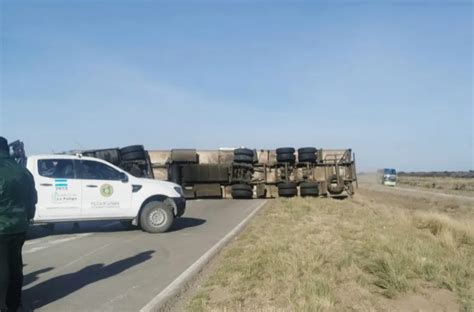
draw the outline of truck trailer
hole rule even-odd
[[[276,197],[311,196],[338,196],[345,194],[350,196],[354,194],[357,183],[355,160],[355,154],[349,149],[318,149],[311,147],[307,147],[296,150],[290,146],[273,150],[259,150],[244,148],[210,150],[178,149],[155,151],[148,152],[153,169],[154,178],[168,180],[181,185],[187,198],[225,198],[230,197],[240,199]]]
[[[161,150],[146,150],[141,144],[120,148],[72,151],[67,153],[98,158],[109,162],[136,177],[163,180],[173,182],[182,186],[186,198],[228,198],[243,199],[277,197],[310,196],[352,196],[357,186],[355,155],[351,149],[319,149],[312,147],[295,148],[285,147],[274,149],[224,148],[213,150],[179,149]],[[19,161],[25,161],[23,144],[18,141],[12,147]]]

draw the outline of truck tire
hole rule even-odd
[[[154,201],[147,203],[140,213],[140,225],[143,230],[150,233],[162,233],[168,231],[172,224],[174,220],[174,216],[172,210],[164,202],[158,201]]]
[[[250,164],[254,162],[254,158],[253,155],[251,156],[244,154],[236,154],[238,155],[234,155],[234,162],[241,163],[246,163]]]
[[[279,189],[278,192],[279,196],[282,197],[293,197],[297,195],[297,189],[295,188],[293,189]]]
[[[299,148],[298,150],[298,154],[315,154],[317,151],[317,149],[313,147],[302,147],[304,148]]]
[[[235,184],[231,186],[233,192],[234,191],[238,191],[240,190],[245,191],[253,191],[253,187],[251,185],[247,184]]]
[[[344,184],[340,181],[338,181],[337,177],[334,173],[328,180],[327,186],[327,190],[330,194],[334,195],[338,195],[341,194],[344,190]]]
[[[311,163],[315,163],[316,161],[316,154],[314,153],[300,153],[302,154],[298,154],[298,161],[301,163],[307,162]]]
[[[281,163],[287,163],[294,164],[296,160],[296,158],[294,154],[286,153],[288,154],[277,154],[277,161]]]
[[[95,157],[109,162],[117,166],[119,165],[121,160],[120,157],[120,151],[117,149],[108,149],[106,150],[101,150],[95,151]]]
[[[146,160],[146,157],[144,147],[140,145],[133,145],[135,146],[130,146],[120,149],[120,152],[122,160],[126,161],[141,160]]]
[[[95,152],[93,151],[84,151],[86,152],[82,152],[82,155],[86,157],[96,157]]]
[[[278,189],[295,189],[297,188],[297,184],[294,182],[282,182],[278,184]]]
[[[300,192],[301,196],[318,196],[319,194],[319,184],[316,182],[302,182],[300,185]]]
[[[251,185],[245,184],[235,184],[231,186],[232,191],[231,192],[232,198],[237,199],[251,199],[253,196],[253,188]]]
[[[130,168],[128,172],[133,176],[138,178],[145,177],[143,172],[141,168],[137,164],[133,164]]]
[[[292,197],[297,195],[297,184],[294,182],[282,182],[278,184],[278,193],[280,197]]]
[[[250,199],[253,197],[253,193],[252,191],[240,190],[234,190],[236,191],[232,191],[231,194],[233,199]]]
[[[276,151],[277,154],[293,154],[295,153],[295,149],[291,147],[285,147],[281,148],[277,148]]]
[[[246,148],[238,148],[234,150],[234,156],[237,155],[245,155],[249,156],[254,157],[254,151],[250,149]]]

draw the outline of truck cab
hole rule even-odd
[[[26,159],[26,166],[33,175],[35,180],[35,186],[38,193],[38,201],[34,223],[51,223],[96,220],[120,220],[140,227],[145,231],[152,233],[166,232],[172,225],[175,219],[184,214],[186,203],[181,186],[170,182],[135,177],[116,166],[104,160],[80,155],[60,155],[49,155],[31,156]]]
[[[392,186],[396,186],[397,180],[397,173],[395,169],[388,168],[384,168],[383,171],[382,182],[381,180],[382,185]]]

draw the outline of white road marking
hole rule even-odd
[[[23,254],[28,254],[43,250],[62,243],[93,235],[95,233],[83,233],[79,234],[74,234],[74,236],[65,238],[52,238],[52,236],[48,236],[30,241],[25,242],[24,247],[35,245],[39,243],[44,243],[43,246],[34,247],[30,249],[23,252]],[[108,228],[116,225],[120,222],[115,221],[114,222],[108,223],[104,225],[100,226],[100,228]]]
[[[29,254],[46,249],[54,246],[59,244],[75,240],[92,235],[94,234],[92,233],[85,233],[81,234],[77,234],[71,237],[49,241],[44,245],[43,246],[35,247],[32,248],[23,252],[24,255]]]
[[[221,249],[243,229],[250,220],[264,205],[267,201],[265,200],[258,206],[244,219],[226,235],[203,255],[182,273],[162,291],[158,294],[146,305],[139,312],[149,312],[158,310],[171,298],[178,293],[181,287],[185,285],[188,281],[204,267],[217,253]]]

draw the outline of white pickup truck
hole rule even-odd
[[[171,226],[176,218],[184,214],[186,203],[181,186],[168,182],[134,177],[121,169],[103,160],[79,155],[45,155],[27,157],[26,166],[33,175],[38,195],[38,202],[36,208],[35,223],[47,223],[70,222],[94,220],[119,220],[141,227],[144,231],[152,233],[159,233],[167,231]]]

